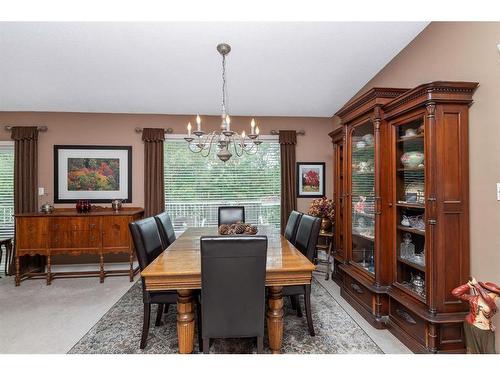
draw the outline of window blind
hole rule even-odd
[[[245,155],[240,158],[234,155],[228,162],[224,163],[218,159],[213,149],[210,157],[203,157],[188,150],[186,142],[182,139],[166,139],[164,144],[165,198],[165,209],[170,214],[176,230],[191,226],[217,226],[218,206],[240,205],[245,207],[245,218],[247,223],[263,225],[270,225],[278,229],[280,225],[280,148],[277,140],[266,141],[261,145],[258,153],[254,155]]]
[[[0,141],[0,238],[8,237],[12,237],[14,233],[14,152],[14,142],[6,141]]]

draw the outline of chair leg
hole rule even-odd
[[[155,322],[155,326],[160,326],[161,324],[161,320],[164,308],[164,304],[158,304],[157,313]]]
[[[148,303],[144,303],[144,310],[143,327],[140,348],[143,349],[147,346],[146,345],[148,334],[150,322],[150,309],[151,305]]]
[[[257,354],[263,354],[263,337],[257,337]]]
[[[203,353],[205,354],[209,354],[210,339],[208,338],[203,338]]]
[[[292,307],[297,311],[297,316],[299,317],[303,317],[300,302],[300,297],[297,295],[293,295],[295,296],[291,296]]]
[[[201,352],[203,347],[202,332],[202,325],[201,308],[201,304],[199,300],[196,302],[197,314],[197,331],[198,339],[199,351]]]
[[[304,297],[306,314],[307,322],[309,330],[310,336],[315,336],[315,333],[312,319],[311,306],[310,296],[311,292],[311,286],[306,284],[305,289],[305,293]]]

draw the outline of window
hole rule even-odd
[[[14,233],[14,152],[14,142],[6,141],[0,141],[0,238],[7,237],[12,237]]]
[[[167,138],[165,142],[165,203],[166,211],[170,214],[176,230],[181,230],[189,226],[217,226],[218,206],[235,205],[241,205],[245,207],[245,218],[247,223],[263,225],[271,225],[278,229],[280,225],[280,148],[277,140],[265,141],[260,147],[260,151],[254,155],[246,155],[240,158],[234,155],[228,162],[224,163],[219,160],[212,149],[210,157],[203,157],[188,150],[186,142],[182,139]]]

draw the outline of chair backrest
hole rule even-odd
[[[202,338],[227,337],[262,337],[264,333],[265,303],[265,286],[267,247],[267,236],[208,236],[200,238],[201,248],[201,271],[202,287],[201,291],[202,325]]]
[[[218,208],[218,225],[226,224],[228,225],[240,222],[245,223],[245,210],[243,206],[223,206]]]
[[[162,253],[163,249],[160,236],[156,222],[152,216],[138,221],[129,223],[129,227],[132,237],[136,254],[141,271],[157,257]]]
[[[296,248],[300,251],[312,262],[316,248],[320,230],[321,223],[321,219],[319,218],[304,214],[301,218],[297,231],[295,245]]]
[[[164,212],[154,216],[160,235],[162,243],[164,249],[171,245],[176,239],[175,233],[170,216],[167,212]]]
[[[293,210],[290,214],[287,223],[284,233],[284,237],[293,244],[295,243],[297,230],[300,222],[300,220],[303,214],[297,211]]]

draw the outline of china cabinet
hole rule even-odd
[[[336,269],[342,274],[336,277],[341,280],[341,294],[347,300],[373,325],[378,328],[383,328],[383,317],[387,315],[388,298],[385,293],[392,279],[391,275],[392,271],[391,255],[385,246],[389,239],[388,229],[390,210],[383,207],[381,199],[387,196],[388,185],[381,182],[387,180],[388,144],[387,140],[388,130],[382,119],[382,106],[406,91],[406,89],[375,88],[346,104],[336,115],[340,117],[343,125],[343,178],[341,183],[334,182],[335,196],[341,194],[341,202],[336,211],[337,218],[341,217],[341,223],[336,219],[336,224],[341,232],[336,236],[343,239],[342,245],[338,245],[341,249],[342,257],[336,256]]]
[[[463,82],[432,82],[410,90],[374,89],[347,104],[337,114],[341,119],[345,133],[343,174],[344,184],[340,187],[334,182],[335,194],[345,192],[345,203],[336,209],[342,211],[342,232],[344,257],[337,262],[342,295],[375,327],[388,329],[414,352],[431,353],[455,353],[464,351],[464,336],[462,324],[468,307],[450,294],[453,288],[466,282],[469,275],[468,111],[477,83]]]
[[[394,278],[389,293],[389,313],[386,326],[414,352],[463,352],[465,343],[462,323],[468,307],[452,296],[451,290],[457,286],[466,283],[469,277],[469,238],[468,111],[477,83],[461,82],[435,82],[422,85],[402,95],[384,107],[384,119],[390,129],[391,156],[390,161],[392,187],[391,208],[393,213],[392,238],[393,266]]]

